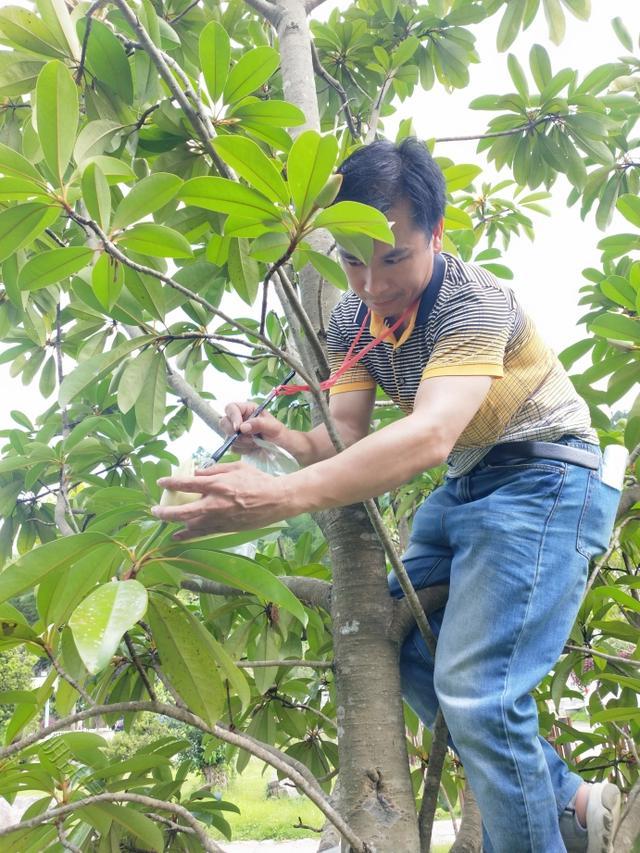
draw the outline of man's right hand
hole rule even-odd
[[[245,401],[229,403],[225,408],[225,417],[221,418],[220,426],[229,436],[240,430],[241,435],[233,445],[234,450],[240,453],[250,453],[255,451],[257,446],[252,438],[256,436],[279,445],[287,431],[286,427],[272,415],[265,411],[261,412],[257,417],[250,419],[251,415],[259,405],[253,402]]]

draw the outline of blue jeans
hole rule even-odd
[[[404,697],[425,724],[431,727],[439,703],[481,811],[484,827],[484,850],[499,853],[565,853],[557,819],[582,782],[539,734],[536,704],[530,693],[555,665],[570,633],[583,595],[590,558],[608,547],[620,493],[601,482],[599,471],[544,458],[522,458],[494,464],[480,462],[469,474],[449,479],[431,494],[416,514],[404,563],[415,588],[449,583],[447,606],[428,617],[438,641],[435,665],[416,628],[409,634],[401,649],[400,669]],[[600,452],[597,447],[569,436],[557,442]],[[389,577],[390,592],[395,598],[403,595],[393,571]]]

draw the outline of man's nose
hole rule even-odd
[[[387,285],[384,279],[384,277],[369,267],[366,267],[364,286],[365,293],[368,297],[373,298],[379,297],[387,292]]]

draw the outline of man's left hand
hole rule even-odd
[[[191,503],[178,506],[154,506],[151,511],[154,516],[162,521],[184,523],[186,528],[174,534],[174,539],[183,540],[215,533],[256,529],[282,519],[287,513],[284,497],[283,478],[274,477],[242,462],[236,462],[217,465],[213,467],[196,471],[193,477],[172,476],[158,479],[158,485],[169,490],[202,494],[201,498]]]

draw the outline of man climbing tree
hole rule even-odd
[[[379,495],[448,460],[448,479],[419,507],[404,563],[415,588],[449,584],[448,604],[429,618],[439,643],[435,661],[416,627],[400,652],[403,694],[426,725],[433,726],[439,704],[483,815],[485,851],[549,853],[610,851],[621,795],[611,783],[585,784],[538,734],[537,709],[530,693],[553,666],[567,641],[584,591],[589,560],[608,546],[620,492],[603,482],[601,454],[588,412],[554,353],[542,340],[512,291],[483,269],[441,253],[445,202],[444,178],[424,145],[412,137],[397,146],[383,140],[358,149],[339,169],[343,181],[337,199],[368,204],[387,214],[395,239],[394,245],[375,240],[372,257],[362,258],[355,245],[342,246],[339,252],[351,287],[332,312],[328,335],[333,371],[330,412],[345,449],[337,454],[325,424],[305,433],[288,429],[265,411],[253,417],[254,403],[230,404],[224,424],[228,433],[240,432],[245,450],[258,433],[292,453],[304,467],[296,473],[275,478],[240,462],[201,470],[195,476],[160,479],[164,488],[202,494],[197,501],[180,507],[155,507],[153,513],[162,520],[186,523],[180,539],[222,531],[249,529],[304,512],[351,504]],[[377,385],[405,411],[406,417],[368,435]],[[394,572],[388,578],[392,595],[403,595]]]

